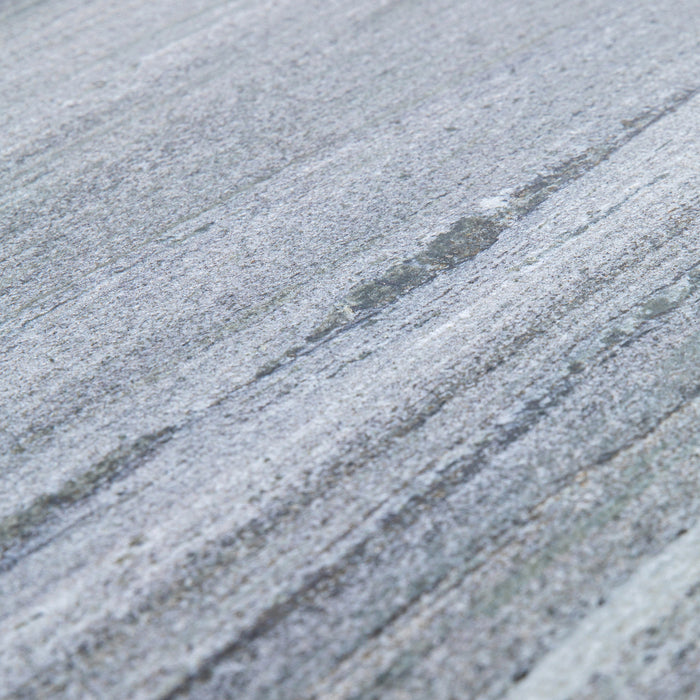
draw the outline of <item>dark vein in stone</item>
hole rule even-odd
[[[7,572],[28,552],[25,547],[29,541],[37,537],[41,537],[42,530],[51,524],[59,523],[62,515],[66,510],[86,500],[94,494],[131,474],[154,455],[162,446],[170,440],[175,432],[175,427],[169,426],[154,433],[142,436],[130,444],[118,447],[86,471],[67,481],[55,492],[38,496],[26,507],[0,520],[0,574]],[[31,551],[39,549],[43,544],[33,546]]]
[[[495,244],[503,231],[530,214],[552,195],[582,177],[610,157],[637,136],[664,117],[676,111],[695,96],[700,87],[678,92],[662,107],[646,111],[634,118],[623,122],[625,131],[601,145],[592,147],[546,174],[538,176],[514,193],[508,206],[504,211],[488,216],[470,214],[457,220],[448,231],[435,236],[418,254],[393,265],[382,275],[373,280],[359,283],[336,306],[322,323],[312,330],[305,340],[305,345],[290,350],[281,358],[266,365],[257,372],[256,380],[270,375],[300,355],[309,354],[320,341],[347,330],[394,303],[407,294],[433,281],[440,273],[461,266]]]
[[[243,651],[247,646],[271,631],[293,612],[330,585],[337,591],[342,587],[342,578],[351,578],[349,572],[355,564],[361,562],[367,567],[366,552],[376,540],[389,541],[423,518],[466,484],[496,455],[502,452],[532,430],[548,413],[575,390],[582,368],[572,367],[570,372],[557,380],[541,398],[530,400],[511,422],[498,426],[494,437],[477,445],[472,454],[453,460],[437,473],[434,482],[422,493],[414,494],[397,509],[382,518],[377,530],[363,539],[333,565],[314,572],[303,585],[282,602],[267,609],[258,618],[255,623],[229,644],[203,662],[199,669],[186,678],[163,697],[168,700],[185,694],[198,683],[206,682],[220,663]],[[660,426],[700,394],[700,385],[682,393],[680,401],[615,450],[602,452],[588,466],[600,466],[654,433]],[[447,567],[434,581],[432,575],[425,579],[424,585],[396,610],[388,614],[387,620],[370,630],[356,646],[342,657],[350,656],[366,639],[380,635],[386,627],[408,611],[421,597],[438,587],[453,571]],[[436,398],[430,407],[400,428],[396,435],[405,434],[438,412],[453,396],[449,393]],[[466,576],[470,571],[468,565],[462,573]]]

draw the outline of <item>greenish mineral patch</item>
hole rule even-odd
[[[678,300],[670,299],[663,295],[658,295],[647,302],[643,308],[643,315],[645,319],[651,319],[656,318],[674,309],[678,306]]]
[[[472,258],[492,245],[506,226],[500,217],[468,216],[460,219],[446,232],[435,237],[428,245],[424,253],[418,255],[417,259],[423,261],[434,270],[452,267]]]
[[[402,296],[434,279],[439,271],[452,268],[472,258],[495,243],[505,226],[503,217],[468,216],[460,219],[445,232],[432,239],[423,250],[413,257],[391,266],[380,278],[355,285],[345,298],[307,338],[307,342],[317,342],[336,330],[368,316],[394,302]]]

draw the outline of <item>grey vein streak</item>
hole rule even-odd
[[[125,478],[143,465],[165,444],[172,438],[176,428],[169,426],[152,434],[144,435],[131,444],[118,447],[78,476],[64,483],[58,491],[38,496],[27,506],[0,520],[0,575],[14,566],[19,559],[50,543],[53,535],[51,525],[58,525],[67,518],[67,511],[80,505],[98,492]]]
[[[624,131],[608,141],[589,149],[545,174],[539,175],[529,183],[517,189],[505,208],[492,216],[473,214],[465,215],[455,222],[449,230],[433,238],[420,253],[391,267],[378,278],[358,284],[307,337],[305,346],[297,346],[288,350],[284,357],[263,367],[257,374],[257,378],[268,376],[298,356],[308,354],[323,339],[353,327],[387,307],[403,296],[435,279],[441,272],[451,270],[465,263],[493,245],[504,230],[531,213],[552,195],[589,172],[659,120],[672,113],[695,97],[700,89],[696,87],[678,92],[666,103],[656,108],[646,110],[634,118],[623,121]]]

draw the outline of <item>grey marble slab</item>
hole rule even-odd
[[[0,698],[697,698],[700,689],[700,3],[590,0],[353,0],[152,0],[4,0],[0,13]]]

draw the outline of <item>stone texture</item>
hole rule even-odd
[[[441,0],[426,2],[250,0],[139,1],[15,0],[0,5],[0,540],[0,696],[10,698],[696,698],[700,687],[697,638],[700,514],[700,8],[696,2]]]

